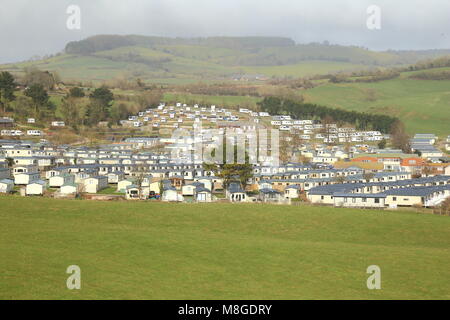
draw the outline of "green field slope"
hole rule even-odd
[[[305,92],[304,95],[307,101],[332,107],[337,107],[352,110],[386,114],[396,116],[404,121],[407,129],[411,133],[434,133],[444,137],[450,134],[450,80],[416,80],[402,76],[401,78],[373,83],[348,83],[334,84],[330,83],[316,87]]]
[[[339,209],[320,207],[218,204],[201,205],[171,204],[140,202],[102,202],[11,197],[0,197],[0,299],[322,299],[450,299],[450,217],[403,212]],[[81,290],[67,290],[65,269],[70,265],[78,265],[81,269]],[[368,290],[366,269],[370,265],[378,265],[381,269],[381,290]]]
[[[345,71],[352,71],[369,68],[367,66],[345,62],[321,61],[308,61],[292,64],[270,66],[255,66],[223,65],[214,60],[202,59],[204,53],[195,58],[174,55],[149,49],[136,47],[126,47],[96,53],[88,56],[80,55],[65,54],[38,61],[4,65],[0,66],[0,70],[6,70],[18,75],[22,74],[24,68],[33,66],[43,70],[55,71],[66,81],[90,81],[99,82],[119,77],[128,79],[139,78],[151,83],[181,84],[199,81],[232,81],[234,75],[241,74],[256,75],[270,77],[299,77]]]
[[[197,81],[220,81],[231,80],[237,75],[276,77],[300,77],[312,75],[412,64],[424,59],[431,59],[450,53],[450,50],[406,51],[395,51],[377,52],[354,46],[332,45],[325,43],[296,44],[292,39],[276,37],[227,37],[193,38],[187,39],[138,36],[100,35],[82,40],[68,43],[64,52],[59,55],[36,61],[10,64],[0,66],[0,70],[6,70],[20,74],[24,67],[34,66],[44,70],[57,71],[65,81],[89,80],[99,82],[118,77],[131,79],[138,77],[148,82],[167,83],[187,83]]]

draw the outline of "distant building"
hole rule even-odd
[[[12,128],[14,125],[14,120],[10,118],[0,118],[0,128]]]
[[[51,124],[52,127],[65,127],[65,122],[63,121],[53,121]]]

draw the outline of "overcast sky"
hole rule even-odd
[[[233,0],[0,0],[0,62],[13,62],[27,59],[34,55],[43,55],[62,51],[67,42],[98,34],[134,34],[177,37],[232,36],[279,36],[290,37],[299,43],[320,42],[327,40],[332,43],[363,46],[376,50],[397,49],[417,49],[450,48],[450,0]],[[367,15],[366,10],[371,5],[378,5],[381,9],[381,30],[369,30],[366,25]],[[70,30],[65,26],[69,16],[66,12],[69,5],[78,5],[81,11],[81,30]]]

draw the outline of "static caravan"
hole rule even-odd
[[[21,166],[15,166],[13,169],[13,175],[14,175],[22,173],[37,173],[38,171],[38,167],[34,165],[25,165]]]
[[[63,175],[59,175],[51,177],[50,176],[49,182],[49,186],[53,188],[58,187],[60,187],[67,184],[72,184],[75,182],[75,178],[74,175],[64,174]]]
[[[40,136],[42,135],[42,131],[38,130],[27,130],[27,135],[32,136]]]
[[[126,200],[139,200],[141,195],[139,194],[141,193],[139,187],[133,184],[126,186],[125,196],[126,195]]]
[[[40,179],[40,177],[39,173],[32,172],[34,173],[19,173],[14,175],[14,183],[17,185],[27,185],[32,182]]]
[[[334,201],[334,206],[351,207],[356,207],[381,208],[385,207],[386,194],[380,194],[382,193],[374,194],[349,193],[333,193]]]
[[[193,196],[195,192],[196,186],[195,184],[188,184],[190,185],[186,185],[182,186],[182,195],[185,196]]]
[[[10,170],[7,168],[0,168],[0,179],[9,179],[10,177]]]
[[[45,181],[41,180],[36,180],[38,181],[34,181],[26,185],[26,195],[43,195],[46,188],[46,184]]]
[[[58,176],[63,174],[68,171],[64,169],[60,169],[56,168],[57,169],[52,169],[45,172],[45,175],[46,179],[50,179],[51,177]]]
[[[212,195],[210,190],[206,188],[200,187],[198,189],[197,187],[195,194],[195,198],[197,202],[212,202]]]
[[[160,181],[152,181],[146,186],[144,182],[143,185],[143,195],[147,195],[146,196],[153,194],[160,194],[161,192],[160,185]]]
[[[14,187],[14,183],[12,180],[8,179],[2,179],[4,180],[0,180],[0,193],[8,193],[12,192],[12,191]]]
[[[172,187],[170,187],[165,190],[164,191],[162,197],[162,201],[175,202],[179,202],[184,200],[184,197],[178,193],[176,189]]]
[[[204,184],[200,182],[193,182],[195,183],[184,185],[182,187],[182,195],[185,196],[194,196],[197,188],[204,188]]]
[[[51,124],[52,127],[63,127],[65,126],[65,122],[61,121],[53,121]]]
[[[60,193],[63,194],[67,195],[70,194],[74,194],[78,193],[78,185],[73,183],[71,184],[66,184],[61,186],[60,189]]]
[[[300,187],[297,185],[293,185],[285,188],[284,192],[284,196],[285,198],[294,199],[299,198],[300,191]]]
[[[108,179],[108,183],[111,184],[116,184],[120,181],[124,179],[125,174],[122,172],[111,172],[107,174]]]
[[[85,171],[75,172],[73,173],[75,177],[75,183],[83,183],[84,180],[92,176],[95,176],[97,172],[93,170],[91,171]]]
[[[118,181],[117,186],[117,192],[126,192],[126,188],[129,186],[134,184],[134,182],[130,180],[124,179],[126,180],[122,180]]]
[[[96,193],[99,191],[108,187],[108,178],[105,176],[94,176],[96,177],[91,177],[86,179],[83,181],[84,191],[88,193]]]
[[[230,183],[226,191],[226,195],[228,199],[232,202],[245,202],[249,199],[248,198],[245,192],[241,187],[239,183]]]

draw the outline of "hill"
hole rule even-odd
[[[0,299],[321,299],[449,299],[450,217],[414,213],[330,208],[326,207],[214,204],[197,205],[138,202],[104,202],[0,196],[0,270]],[[76,264],[81,268],[81,290],[67,290],[66,285],[66,267]],[[366,268],[371,265],[378,265],[381,269],[381,290],[368,290]]]
[[[296,44],[292,39],[277,37],[219,37],[187,39],[139,36],[99,35],[82,40],[68,43],[63,53],[40,60],[4,65],[0,69],[20,73],[22,68],[29,66],[35,66],[41,69],[58,72],[66,80],[83,80],[102,81],[116,77],[131,78],[139,77],[150,82],[175,83],[191,82],[200,80],[215,81],[232,80],[238,75],[246,75],[251,79],[270,77],[298,77],[312,75],[373,68],[378,67],[411,64],[423,59],[434,58],[450,53],[450,50],[398,51],[375,52],[359,47],[312,43],[308,44]]]
[[[446,138],[450,133],[450,80],[428,80],[418,79],[413,75],[427,73],[423,71],[416,71],[412,72],[404,72],[397,78],[388,80],[366,83],[362,82],[352,83],[332,83],[328,82],[306,91],[303,94],[307,102],[311,102],[327,106],[370,113],[387,114],[400,118],[405,124],[407,129],[411,134],[418,133],[434,133]],[[432,70],[433,75],[438,73],[441,68]]]

